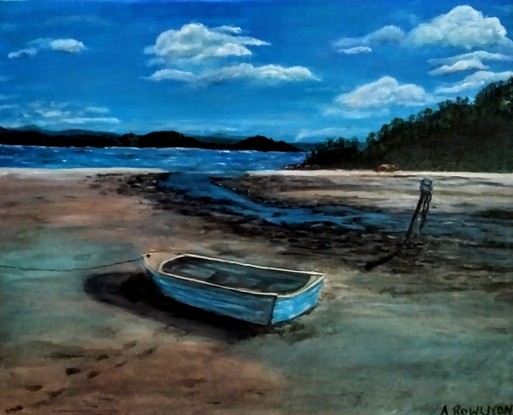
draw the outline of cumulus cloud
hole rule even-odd
[[[504,62],[513,61],[513,56],[500,53],[494,53],[482,50],[480,50],[443,58],[430,59],[428,62],[432,65],[441,65],[428,73],[432,75],[441,75],[450,74],[458,72],[475,70],[480,71],[489,69],[489,66],[485,65],[484,62]]]
[[[56,109],[44,109],[40,108],[42,109],[36,109],[35,111],[36,113],[44,118],[61,118],[69,116],[72,113],[69,111],[63,111]]]
[[[257,67],[246,63],[240,64],[240,65],[225,67],[219,70],[208,73],[201,77],[201,79],[211,82],[216,82],[234,79],[263,79],[279,81],[294,81],[311,80],[316,79],[308,69],[300,66],[286,67],[271,64]]]
[[[447,13],[436,17],[428,22],[422,23],[413,28],[409,33],[405,33],[400,27],[389,25],[361,37],[345,37],[337,40],[332,44],[341,53],[345,53],[355,47],[366,47],[386,43],[402,44],[417,47],[427,45],[461,47],[468,49],[502,45],[513,46],[513,42],[507,36],[507,31],[498,18],[494,17],[486,17],[479,11],[468,5],[455,7]]]
[[[2,109],[2,123],[12,127],[16,127],[31,124],[46,128],[61,128],[72,125],[81,126],[87,125],[92,128],[96,126],[115,125],[120,123],[120,119],[108,115],[109,111],[108,108],[95,106],[82,107],[82,106],[65,102],[56,102],[37,101],[27,104],[13,103],[5,105]]]
[[[475,58],[470,59],[465,59],[455,62],[452,64],[443,65],[433,70],[429,71],[429,75],[443,75],[448,74],[465,71],[476,70],[480,70],[489,69],[489,67],[483,64],[482,60]]]
[[[71,117],[67,118],[63,118],[61,121],[66,124],[78,125],[95,124],[119,124],[120,122],[118,118],[112,117]]]
[[[81,51],[85,49],[85,45],[80,41],[74,39],[68,38],[70,39],[58,39],[50,40],[49,44],[49,48],[52,50],[65,52],[70,53],[76,53]]]
[[[30,42],[27,48],[12,52],[7,55],[9,59],[35,56],[40,50],[49,50],[70,53],[77,53],[86,49],[86,48],[83,42],[70,38],[60,39],[40,38],[42,39],[37,39]]]
[[[355,47],[344,49],[340,49],[339,52],[342,53],[351,55],[356,54],[360,54],[371,53],[373,49],[367,46],[357,46]]]
[[[389,76],[385,76],[375,81],[361,86],[348,93],[342,94],[335,98],[335,103],[347,109],[358,109],[396,105],[403,106],[422,106],[433,101],[433,98],[420,86],[413,84],[401,84],[394,78]]]
[[[247,79],[277,81],[291,81],[316,80],[315,76],[306,68],[300,66],[286,67],[275,65],[254,66],[248,63],[244,63],[233,66],[229,66],[214,70],[205,71],[197,75],[191,72],[182,71],[174,69],[163,69],[156,72],[148,78],[154,81],[171,80],[184,82],[211,83],[215,83],[232,80],[243,79]]]
[[[507,38],[507,31],[501,23],[499,19],[495,17],[486,17],[479,11],[470,6],[466,5],[462,6],[457,6],[447,13],[439,16],[426,23],[422,23],[407,34],[406,43],[413,46],[434,45],[460,47],[468,49],[478,47],[491,46],[505,44],[512,44],[512,41]]]
[[[110,112],[108,108],[104,107],[90,106],[88,107],[86,107],[84,111],[89,113],[96,114],[106,114]]]
[[[157,81],[170,80],[182,82],[193,82],[196,80],[196,76],[191,72],[174,69],[162,69],[153,73],[148,79],[153,81]]]
[[[33,48],[25,48],[27,49],[22,49],[17,51],[11,52],[7,55],[9,59],[14,59],[33,56],[37,54],[37,49]]]
[[[375,31],[365,36],[366,41],[370,43],[397,43],[402,41],[405,35],[404,31],[400,28],[396,26],[392,25],[387,25],[382,28]]]
[[[200,23],[191,23],[183,26],[178,30],[169,30],[162,33],[158,36],[154,45],[146,48],[145,53],[155,55],[168,61],[175,62],[185,61],[198,63],[208,59],[218,58],[249,56],[252,54],[248,46],[264,46],[270,44],[266,42],[252,37],[245,36],[241,36],[242,29],[237,27],[229,26],[223,26],[210,28]]]
[[[460,61],[472,60],[473,59],[479,60],[483,62],[486,61],[493,61],[498,62],[513,61],[513,55],[507,55],[500,53],[493,53],[486,51],[481,50],[467,53],[454,56],[443,58],[430,59],[428,62],[433,65],[452,65]]]
[[[242,29],[234,26],[223,26],[210,28],[200,23],[189,23],[176,30],[168,30],[159,35],[154,45],[145,48],[145,54],[154,55],[149,64],[154,65],[165,66],[144,79],[152,81],[170,81],[200,84],[218,83],[230,80],[265,80],[273,82],[317,80],[308,68],[297,66],[286,67],[281,65],[271,64],[256,66],[249,63],[234,64],[233,61],[252,57],[251,46],[266,46],[270,43],[256,38],[242,35]],[[230,65],[224,63],[229,61]]]
[[[399,43],[404,39],[405,35],[404,31],[399,27],[392,25],[388,25],[366,35],[361,37],[346,37],[338,39],[334,43],[334,47],[338,49],[342,53],[347,53],[347,48],[366,47],[370,49],[369,46],[374,44],[395,43]],[[371,50],[367,50],[369,53]]]
[[[451,86],[440,87],[434,91],[438,94],[456,94],[463,91],[480,89],[489,84],[495,82],[506,80],[513,76],[513,71],[508,71],[497,73],[489,71],[480,71],[468,76],[461,81]]]
[[[321,115],[328,117],[345,118],[350,119],[359,120],[381,116],[389,116],[391,112],[389,108],[387,107],[364,109],[359,108],[357,109],[332,105],[325,108],[321,111]]]

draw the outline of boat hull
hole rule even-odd
[[[317,303],[323,283],[323,279],[319,279],[316,283],[308,287],[307,289],[296,295],[288,297],[284,296],[278,296],[274,306],[272,317],[270,323],[274,324],[290,320],[299,316],[307,312],[315,307]]]
[[[318,301],[324,278],[322,274],[261,267],[209,258],[190,255],[184,255],[169,259],[162,255],[152,258],[157,254],[145,255],[144,257],[146,267],[155,283],[163,295],[177,301],[206,311],[260,325],[269,325],[287,321],[302,315],[315,307]],[[264,269],[268,272],[275,272],[283,278],[284,273],[293,277],[298,276],[306,277],[308,283],[293,292],[288,293],[266,292],[228,287],[202,280],[197,280],[187,276],[169,273],[165,271],[165,264],[172,264],[174,260],[178,262],[186,261],[189,256],[192,261],[205,260],[218,265],[238,267],[240,273],[241,264],[246,270],[245,274],[258,273]]]
[[[151,276],[163,295],[179,302],[207,311],[257,324],[266,325],[270,323],[276,299],[276,296],[237,292],[214,286],[209,286],[191,281],[184,281],[163,276],[150,270]]]

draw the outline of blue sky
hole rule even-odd
[[[144,133],[157,130],[175,130],[188,134],[224,134],[236,136],[263,135],[292,142],[312,142],[340,136],[362,139],[395,117],[407,117],[441,101],[459,96],[473,98],[478,90],[489,83],[513,77],[513,5],[510,0],[428,2],[407,0],[369,1],[316,0],[208,1],[10,1],[0,0],[0,126],[13,127],[32,125],[51,130],[74,129]]]

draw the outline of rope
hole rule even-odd
[[[24,271],[30,271],[53,272],[61,272],[84,271],[99,269],[119,265],[141,261],[141,257],[137,257],[139,258],[135,258],[122,261],[105,264],[89,267],[64,268],[36,268],[22,267],[10,265],[0,264],[0,268],[17,270]]]

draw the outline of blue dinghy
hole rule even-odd
[[[269,325],[290,320],[308,311],[316,306],[324,279],[323,273],[309,272],[259,266],[190,254],[174,256],[170,253],[156,252],[143,255],[144,263],[153,280],[163,294],[179,302],[211,312],[262,325]]]

